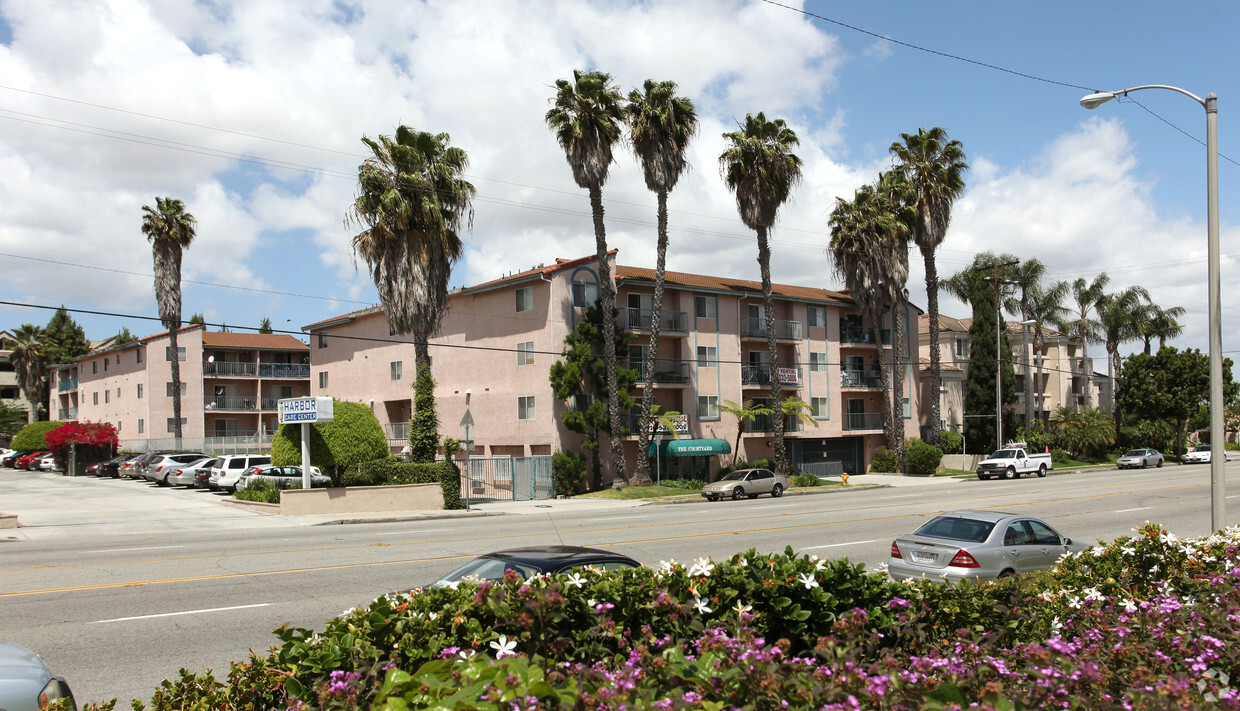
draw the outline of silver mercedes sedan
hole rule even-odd
[[[895,580],[922,578],[950,582],[965,580],[987,580],[1052,567],[1066,553],[1082,550],[1089,546],[1063,536],[1043,520],[1029,516],[995,511],[959,510],[938,515],[912,533],[897,538],[892,542],[888,567],[888,574]]]

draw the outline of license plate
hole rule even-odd
[[[934,554],[915,551],[912,554],[912,558],[915,562],[922,563],[933,563],[936,557]]]

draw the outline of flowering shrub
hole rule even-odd
[[[111,423],[78,422],[74,421],[61,425],[45,434],[46,444],[63,470],[69,458],[69,450],[72,445],[77,445],[78,456],[88,460],[102,461],[113,456],[118,444],[118,433]]]
[[[956,585],[899,584],[841,561],[750,552],[721,561],[706,560],[612,573],[588,570],[568,575],[465,584],[382,597],[329,622],[321,633],[281,628],[281,647],[233,665],[226,685],[205,674],[163,683],[150,708],[317,709],[383,708],[502,709],[778,709],[1041,709],[1240,709],[1240,690],[1231,688],[1240,664],[1240,571],[1235,564],[1240,528],[1185,542],[1152,524],[1128,537],[1063,558],[1056,569],[991,583]]]

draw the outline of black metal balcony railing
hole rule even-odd
[[[261,398],[260,404],[260,408],[265,411],[271,411],[278,410],[279,408],[278,402],[281,398],[277,396],[265,396]]]
[[[800,340],[803,336],[802,323],[798,321],[774,320],[774,332],[775,338],[780,339]],[[741,318],[740,323],[741,337],[766,338],[766,320],[762,318]]]
[[[746,431],[753,433],[768,433],[774,431],[774,421],[773,416],[767,415],[759,415],[746,424]],[[802,421],[797,416],[784,416],[784,433],[802,431],[803,427]]]
[[[771,383],[769,367],[765,365],[742,366],[741,380],[743,386],[769,386]],[[798,386],[802,385],[801,368],[797,367],[778,367],[778,374],[782,385]]]
[[[228,377],[250,377],[297,378],[309,379],[310,375],[310,366],[306,364],[230,362],[205,362],[203,366],[203,376]]]
[[[78,408],[58,408],[58,417],[57,419],[63,422],[66,421],[76,420],[78,415]]]
[[[843,430],[847,431],[860,430],[881,430],[883,426],[881,413],[845,413],[843,419]]]
[[[873,333],[871,329],[854,326],[845,326],[841,328],[841,342],[847,344],[859,344],[863,345],[868,344],[874,345]],[[879,329],[879,335],[882,345],[891,345],[891,329]]]
[[[653,361],[630,360],[621,365],[637,372],[637,384],[641,386],[645,382],[647,366],[653,368],[653,384],[670,384],[681,385],[690,383],[690,363],[685,361],[657,359]]]
[[[394,422],[384,425],[388,439],[408,440],[409,436],[410,422]]]
[[[856,370],[846,369],[841,372],[841,381],[842,387],[851,388],[882,388],[883,386],[881,375],[878,370]]]
[[[266,363],[258,363],[258,375],[262,377],[285,378],[299,378],[308,379],[310,376],[310,366],[306,364]]]
[[[68,378],[58,381],[57,388],[58,392],[64,392],[78,389],[78,378],[74,377],[72,378]]]
[[[213,396],[204,398],[204,409],[214,411],[256,411],[260,400],[254,396]]]
[[[257,376],[257,363],[233,362],[222,362],[203,362],[203,372],[204,376]]]
[[[626,330],[636,330],[647,331],[651,330],[654,313],[654,309],[648,309],[627,307],[620,309],[620,327]],[[688,312],[663,310],[660,320],[660,332],[679,333],[688,331]]]

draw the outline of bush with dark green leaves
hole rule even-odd
[[[312,464],[331,477],[333,484],[339,485],[345,471],[362,464],[391,456],[386,436],[376,416],[362,403],[335,400],[333,406],[333,421],[310,425],[310,456]],[[272,464],[276,466],[301,465],[301,424],[283,424],[272,441]]]
[[[874,473],[893,473],[899,471],[899,460],[896,453],[885,447],[881,447],[876,450],[870,466],[870,471]]]
[[[13,438],[10,447],[17,451],[41,451],[50,449],[45,438],[48,433],[61,427],[65,423],[58,421],[32,422],[21,429]]]
[[[571,496],[579,492],[584,485],[586,466],[585,458],[580,454],[575,452],[556,451],[552,456],[553,484],[555,494],[562,496]]]
[[[946,430],[940,433],[940,447],[944,454],[959,454],[963,452],[964,437],[961,433],[949,430]]]
[[[943,456],[943,451],[936,447],[919,439],[911,439],[906,444],[906,463],[907,473],[919,475],[933,475],[937,473]]]
[[[791,485],[795,487],[814,487],[822,485],[822,481],[818,476],[810,474],[798,474],[791,476],[790,481]]]
[[[1051,453],[1052,457],[1052,463],[1058,465],[1066,465],[1071,459],[1071,455],[1066,450],[1060,449],[1052,449]]]
[[[433,463],[405,462],[398,457],[390,456],[380,459],[376,459],[346,470],[341,477],[341,486],[378,486],[429,483],[439,483],[442,488],[445,509],[463,509],[460,493],[460,471],[454,463],[445,461]]]
[[[238,489],[234,495],[234,499],[265,503],[279,503],[282,491],[288,489],[301,489],[301,483],[293,481],[286,483],[279,483],[264,479],[256,479],[247,482],[247,486],[243,489]]]

